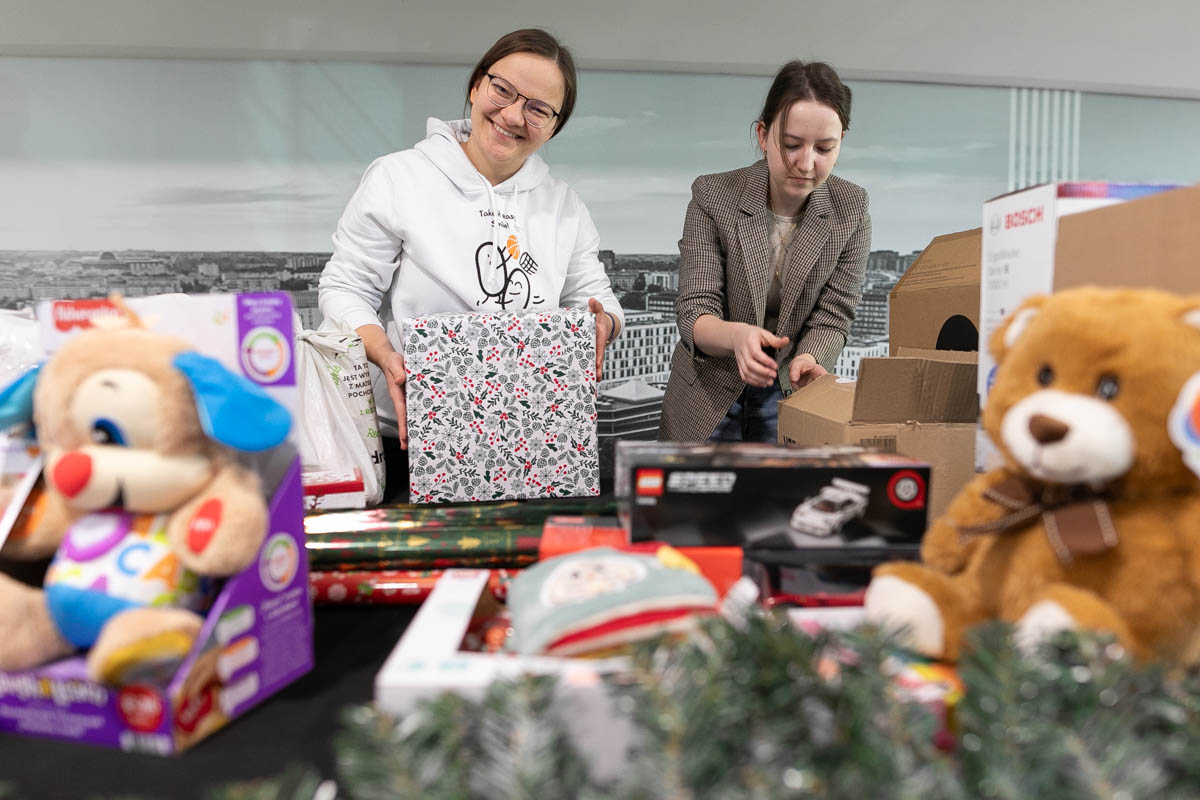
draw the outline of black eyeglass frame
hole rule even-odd
[[[522,98],[525,100],[523,111],[526,121],[535,128],[543,129],[549,126],[556,118],[561,117],[561,113],[544,101],[530,97],[518,91],[511,81],[486,71],[484,75],[489,79],[489,87],[488,96],[490,101],[498,107],[503,108],[512,105]],[[532,101],[545,108],[553,115],[543,124],[539,125],[529,119],[529,105]],[[493,95],[491,88],[497,81],[510,88],[515,95],[514,99],[507,103],[500,103]]]

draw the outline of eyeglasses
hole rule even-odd
[[[520,98],[524,98],[524,118],[529,125],[536,128],[543,128],[552,123],[560,114],[545,102],[531,98],[518,92],[514,86],[506,80],[490,73],[484,73],[489,80],[488,97],[492,103],[498,107],[506,107],[512,105]]]

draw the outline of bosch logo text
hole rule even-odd
[[[1025,209],[1010,213],[1004,215],[1004,229],[1008,230],[1038,223],[1044,220],[1044,207],[1038,206],[1039,207]]]

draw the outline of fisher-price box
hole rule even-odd
[[[220,728],[313,668],[313,625],[303,533],[303,493],[296,447],[291,438],[268,451],[245,455],[243,461],[260,474],[269,512],[269,527],[256,559],[242,572],[221,582],[193,647],[179,666],[156,678],[152,669],[138,682],[117,686],[96,683],[87,678],[82,653],[26,671],[0,671],[0,731],[79,742],[165,755],[178,753]],[[148,328],[186,339],[200,352],[262,387],[296,417],[300,403],[293,364],[292,306],[286,292],[248,294],[133,298],[125,301]],[[98,317],[117,314],[117,308],[107,300],[46,301],[37,308],[41,343],[48,355]]]

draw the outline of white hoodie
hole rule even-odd
[[[474,168],[460,145],[470,134],[470,120],[447,122],[429,118],[426,138],[412,149],[380,157],[367,168],[333,235],[334,252],[319,281],[319,303],[323,316],[351,330],[368,323],[382,326],[397,349],[402,339],[397,321],[431,313],[530,310],[568,306],[585,307],[589,297],[595,297],[623,323],[623,314],[598,257],[599,235],[583,202],[565,183],[550,176],[547,164],[536,154],[531,155],[516,174],[494,187]],[[395,411],[377,370],[373,369],[376,406],[385,429],[394,429]]]

